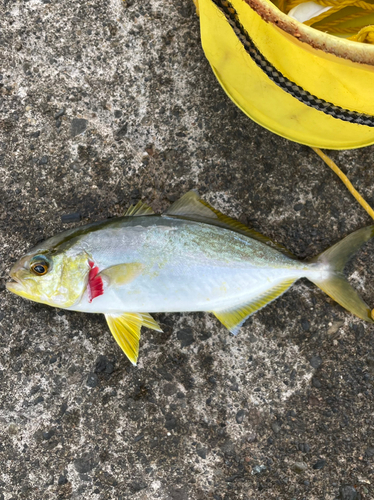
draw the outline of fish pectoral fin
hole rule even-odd
[[[155,213],[151,207],[140,201],[135,205],[131,205],[127,210],[125,214],[125,216],[137,216],[154,215]]]
[[[111,266],[105,269],[97,275],[102,278],[108,286],[114,286],[114,287],[123,285],[132,281],[138,276],[140,275],[144,268],[144,264],[137,262],[132,263],[127,263]]]
[[[271,288],[249,302],[230,309],[217,311],[211,311],[224,326],[235,336],[248,317],[268,304],[280,296],[294,283],[295,279],[293,278],[282,282]]]
[[[162,330],[157,322],[147,313],[123,313],[118,315],[114,314],[106,314],[105,316],[110,330],[115,339],[132,364],[136,365],[138,357],[139,348],[140,332],[142,326],[161,332]]]
[[[191,190],[170,206],[164,215],[172,215],[190,217],[221,227],[229,229],[264,243],[281,252],[291,258],[295,258],[293,254],[282,245],[275,242],[269,238],[257,231],[249,228],[240,222],[222,213],[200,197],[197,191]]]

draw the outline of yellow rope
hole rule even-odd
[[[318,29],[325,32],[326,25],[330,29],[334,28],[335,26],[339,26],[339,24],[359,18],[362,18],[363,16],[362,12],[356,12],[348,15],[343,15],[341,18],[333,20],[329,20],[324,24],[319,24]],[[310,25],[315,25],[327,19],[327,17],[336,12],[338,12],[338,9],[334,10],[330,9],[330,10],[319,15],[304,22],[303,24]],[[358,28],[353,28],[356,29]]]
[[[367,43],[371,43],[370,40],[370,34],[374,34],[374,25],[369,25],[371,26],[362,26],[347,28],[339,28],[339,30],[336,30],[336,33],[343,34],[352,34],[351,38],[346,38],[353,41],[358,41],[362,42],[363,41]],[[363,40],[359,40],[357,35],[361,34],[366,36],[363,36]],[[326,29],[322,29],[323,32]],[[357,30],[359,30],[359,33],[357,33]],[[362,31],[366,29],[366,32]]]
[[[278,0],[278,8],[283,12],[285,12],[286,6],[286,0]]]
[[[363,10],[374,11],[374,4],[360,0],[336,0],[338,1],[330,0],[312,0],[316,3],[322,6],[327,7],[332,7],[329,12],[333,9],[340,10],[347,7],[357,7],[363,9]],[[287,1],[283,0],[283,1],[278,3],[279,7],[284,6],[284,11],[287,12],[293,8],[305,2],[305,0],[291,0]]]
[[[319,5],[326,6],[331,6],[339,8],[337,9],[342,9],[346,7],[357,7],[363,9],[363,10],[374,11],[374,4],[360,0],[340,0],[336,1],[328,0],[315,0]],[[298,2],[301,3],[303,2]]]
[[[349,191],[363,208],[365,209],[370,216],[374,219],[374,210],[370,206],[358,192],[353,186],[347,177],[331,159],[318,148],[311,147],[322,159],[338,176],[342,181]]]
[[[304,22],[305,25],[311,26],[318,30],[344,36],[345,35],[353,34],[349,40],[365,43],[374,43],[374,27],[365,25],[363,26],[340,26],[343,24],[359,18],[364,18],[366,16],[374,13],[374,3],[362,0],[313,0],[323,7],[332,7],[327,11],[322,13]],[[280,10],[287,13],[292,9],[305,2],[307,0],[279,0],[275,2]],[[339,18],[331,20],[332,16],[342,13]],[[342,12],[349,7],[348,11]],[[357,10],[352,12],[352,8]]]
[[[363,43],[369,43],[374,44],[374,27],[372,24],[371,26],[367,26],[363,28],[355,35],[347,39],[354,41],[357,41]]]

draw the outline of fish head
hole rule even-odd
[[[58,252],[38,247],[25,255],[13,266],[10,272],[10,276],[14,281],[5,284],[8,290],[29,300],[61,308],[68,308],[79,302],[86,288],[90,269],[88,255],[83,249],[62,251]]]

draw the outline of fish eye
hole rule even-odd
[[[34,272],[34,274],[41,276],[46,274],[47,273],[49,268],[49,264],[46,260],[42,259],[39,258],[39,259],[35,261],[30,265],[30,269]]]

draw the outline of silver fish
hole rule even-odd
[[[235,335],[248,317],[281,295],[299,278],[306,277],[349,311],[366,321],[373,322],[371,311],[348,282],[342,272],[346,263],[362,245],[374,235],[374,225],[358,230],[308,263],[296,260],[287,250],[259,233],[224,215],[200,198],[196,191],[190,191],[177,201],[162,215],[155,215],[151,208],[141,203],[129,209],[125,216],[72,229],[49,239],[31,250],[14,265],[10,273],[14,281],[6,284],[8,290],[25,298],[57,307],[75,311],[104,314],[114,337],[132,363],[137,362],[141,325],[161,332],[160,326],[148,313],[169,312],[204,311],[213,313],[223,325]]]

